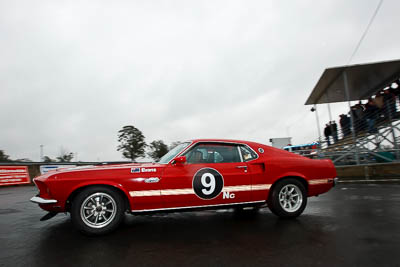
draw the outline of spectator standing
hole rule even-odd
[[[331,130],[331,126],[328,124],[326,124],[326,127],[324,129],[324,135],[326,139],[328,146],[330,145],[330,137],[332,133]]]
[[[384,96],[383,98],[384,93],[382,91],[378,93],[373,100],[375,105],[378,109],[377,112],[378,114],[376,118],[378,120],[383,112],[384,106]]]
[[[334,143],[337,143],[338,139],[338,132],[337,125],[335,121],[332,121],[331,124],[331,132],[333,137]]]
[[[384,111],[385,119],[391,119],[395,117],[396,109],[396,99],[392,89],[390,88],[386,90],[384,90],[383,99],[384,97]]]
[[[359,101],[359,103],[355,105],[356,121],[356,123],[357,131],[361,131],[365,129],[366,127],[366,125],[364,116],[364,112],[365,108],[361,101]]]
[[[355,104],[357,105],[352,106],[350,112],[352,113],[354,121],[354,128],[356,132],[359,132],[361,130],[362,130],[363,110],[363,107],[359,104]]]
[[[350,118],[346,115],[341,113],[339,123],[341,127],[343,133],[343,137],[345,137],[349,135],[350,133]]]
[[[369,97],[366,107],[365,115],[368,127],[368,132],[371,133],[376,133],[378,132],[375,125],[377,117],[379,113],[379,109],[376,105],[375,101],[370,98]]]
[[[394,87],[394,93],[397,97],[399,102],[400,102],[400,80],[395,82],[391,85],[394,85],[395,89]]]

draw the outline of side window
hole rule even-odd
[[[241,144],[240,149],[242,155],[243,161],[247,162],[248,161],[256,159],[258,156],[253,150],[246,146],[242,145]]]
[[[187,159],[187,164],[211,163],[228,163],[241,162],[241,160],[237,145],[225,144],[205,143],[197,145],[188,151],[185,155]]]

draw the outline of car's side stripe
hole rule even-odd
[[[161,190],[161,195],[180,195],[191,194],[195,194],[194,190],[190,188],[191,189],[173,189]]]
[[[130,191],[129,193],[131,197],[140,197],[155,196],[159,196],[164,195],[162,196],[175,195],[180,195],[195,194],[194,190],[192,188],[188,188],[186,189],[176,189],[154,190],[150,190]],[[225,186],[222,190],[222,192],[234,192],[247,191],[268,190],[271,186],[271,184],[259,184],[257,185],[249,185],[229,186]]]
[[[161,190],[144,190],[140,191],[130,191],[129,193],[131,197],[138,197],[155,196],[161,196]]]
[[[309,180],[308,182],[310,185],[314,185],[325,184],[333,182],[333,178],[328,179],[328,178],[324,179],[319,179]]]
[[[235,192],[246,191],[250,191],[251,189],[251,185],[241,185],[239,186],[227,186],[222,189],[222,192]]]
[[[251,188],[252,191],[259,190],[269,190],[272,185],[273,184],[260,184],[256,185],[252,185]]]

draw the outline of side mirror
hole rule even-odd
[[[181,156],[176,158],[175,157],[174,162],[177,164],[182,164],[186,163],[186,156]]]

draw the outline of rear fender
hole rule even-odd
[[[307,181],[306,177],[302,174],[298,172],[289,171],[291,172],[286,172],[281,175],[280,176],[278,179],[276,179],[274,183],[282,179],[289,177],[298,177],[304,179],[306,181]]]
[[[304,184],[306,190],[308,193],[308,186],[309,186],[308,182],[306,178],[303,174],[296,172],[286,172],[278,178],[274,180],[268,194],[268,198],[269,197],[269,193],[271,193],[275,185],[280,181],[284,179],[291,178],[295,178],[297,179]]]

